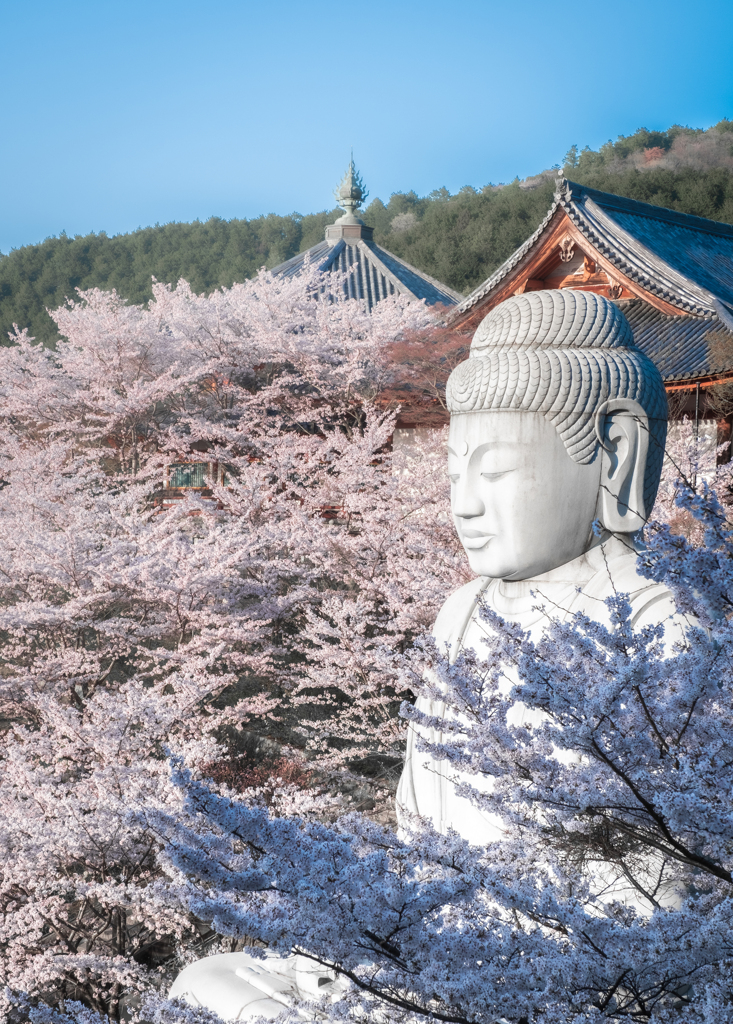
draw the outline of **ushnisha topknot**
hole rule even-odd
[[[595,293],[563,289],[532,292],[507,299],[488,314],[476,330],[468,359],[455,368],[449,378],[446,390],[448,408],[453,415],[492,410],[516,410],[541,413],[555,426],[572,460],[586,464],[594,459],[600,443],[595,431],[595,415],[605,402],[619,398],[629,398],[639,403],[648,418],[649,444],[645,476],[644,498],[647,515],[651,510],[658,486],[666,440],[667,400],[661,376],[655,365],[634,344],[633,333],[622,311],[610,301]]]
[[[567,290],[544,290],[513,297],[500,304],[486,316],[477,329],[471,344],[471,355],[477,355],[484,350],[516,347],[531,348],[635,348],[632,330],[621,310],[605,298],[590,292]]]

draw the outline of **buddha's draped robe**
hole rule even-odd
[[[615,594],[627,594],[631,605],[631,624],[634,629],[665,623],[664,647],[667,651],[684,636],[685,621],[676,615],[672,593],[663,585],[641,577],[637,571],[637,554],[624,539],[612,538],[578,558],[543,575],[519,583],[479,577],[452,594],[442,607],[432,633],[440,651],[448,651],[452,663],[462,649],[475,649],[480,659],[485,646],[481,643],[490,627],[479,616],[479,605],[482,601],[507,621],[519,624],[536,643],[552,617],[565,622],[578,611],[597,621],[610,624],[610,612],[604,601]],[[417,749],[417,738],[420,733],[432,744],[444,743],[442,730],[410,724],[408,732],[406,759],[397,794],[398,818],[405,822],[406,812],[428,818],[443,835],[451,828],[473,844],[484,845],[502,836],[502,819],[476,807],[468,798],[457,796],[453,779],[463,781],[486,793],[491,791],[493,779],[460,773],[449,763]],[[427,716],[445,719],[448,712],[443,702],[419,696],[415,706]],[[540,714],[517,704],[509,718],[515,724],[539,722]],[[512,669],[507,667],[507,691],[512,684]]]

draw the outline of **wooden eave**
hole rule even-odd
[[[670,380],[664,382],[666,392],[673,392],[687,390],[693,390],[698,387],[702,390],[721,384],[727,384],[733,382],[733,372],[728,372],[717,374],[710,374],[684,380]]]
[[[674,316],[685,315],[682,310],[647,290],[618,269],[583,233],[572,221],[564,208],[558,206],[552,214],[540,236],[514,268],[503,277],[492,290],[478,300],[472,307],[450,319],[452,327],[462,332],[474,330],[491,309],[511,296],[534,290],[571,287],[580,290],[593,291],[612,299],[641,299],[665,315]],[[563,256],[583,256],[585,266],[583,274],[562,275]]]

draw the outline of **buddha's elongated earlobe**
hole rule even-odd
[[[620,398],[607,401],[598,409],[595,420],[595,430],[600,443],[601,473],[597,515],[607,530],[613,533],[636,533],[645,525],[647,517],[644,502],[644,481],[649,441],[648,417],[641,405],[632,399]]]

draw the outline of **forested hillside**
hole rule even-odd
[[[339,210],[306,215],[264,216],[251,220],[221,220],[157,226],[110,238],[104,233],[72,237],[64,235],[0,256],[0,330],[3,340],[15,321],[46,343],[52,343],[57,331],[44,309],[57,307],[78,288],[114,288],[133,303],[151,298],[151,278],[172,283],[183,277],[200,293],[253,276],[261,266],[271,267],[321,240],[325,226],[337,218]],[[375,227],[375,240],[424,271],[465,293],[487,277],[538,225],[551,203],[556,167],[506,185],[466,186],[453,196],[443,187],[422,198],[412,191],[393,194],[386,204],[377,198],[364,210],[364,220]],[[707,130],[675,126],[664,132],[642,130],[608,143],[597,151],[572,146],[565,159],[564,172],[574,180],[599,189],[716,220],[733,222],[733,120],[724,120]]]
[[[57,336],[56,327],[45,310],[59,307],[67,296],[74,296],[76,287],[113,289],[135,304],[152,298],[152,277],[171,284],[183,276],[197,292],[207,292],[253,276],[264,264],[271,267],[322,238],[326,224],[337,217],[338,211],[330,215],[326,212],[303,217],[298,214],[283,217],[270,214],[253,220],[212,218],[206,222],[172,223],[110,237],[103,233],[72,237],[65,235],[50,238],[37,245],[25,246],[0,257],[0,337],[4,342],[13,323],[30,328],[32,335],[48,344]]]

